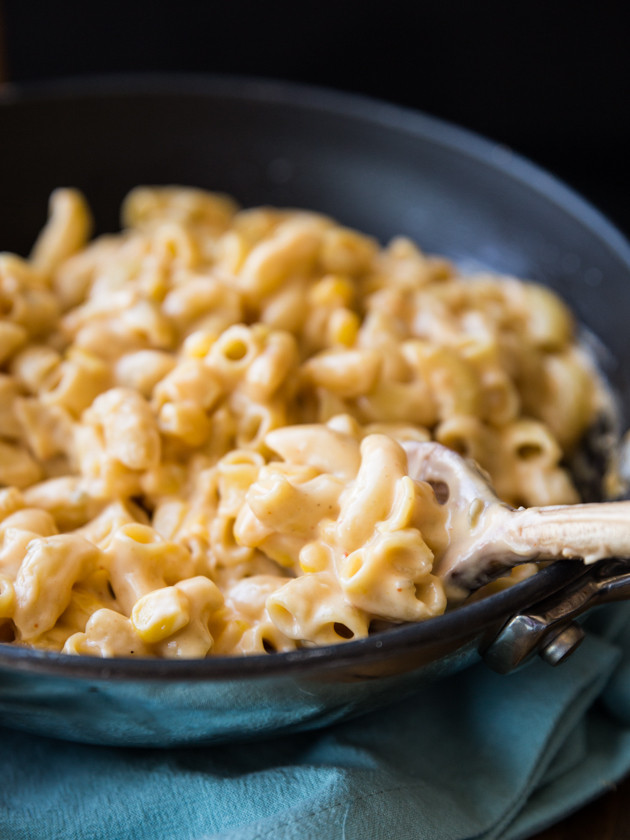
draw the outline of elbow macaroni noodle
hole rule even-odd
[[[241,210],[227,197],[184,188],[137,188],[124,200],[122,233],[89,241],[90,213],[80,193],[62,188],[51,195],[50,217],[29,259],[0,254],[0,641],[72,654],[180,657],[274,652],[359,638],[383,624],[425,620],[446,610],[444,587],[432,572],[433,556],[444,537],[444,514],[430,487],[407,476],[405,441],[434,439],[479,461],[506,502],[529,505],[571,503],[578,495],[562,463],[595,418],[596,374],[575,340],[572,316],[553,293],[537,285],[485,274],[463,278],[445,259],[425,256],[406,238],[385,247],[316,213],[267,209]]]

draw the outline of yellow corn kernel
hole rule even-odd
[[[169,290],[169,286],[163,268],[156,268],[151,275],[144,278],[141,287],[143,295],[149,300],[157,304],[161,304]]]
[[[172,635],[187,625],[190,619],[190,614],[188,600],[184,594],[174,587],[170,586],[149,593],[138,600],[133,608],[131,616],[131,623],[142,640],[149,644],[158,642]]]
[[[342,308],[334,311],[331,316],[328,325],[328,336],[329,344],[339,344],[348,347],[353,346],[357,337],[360,325],[360,320],[358,315],[354,312],[346,308]]]
[[[182,355],[186,358],[203,359],[219,337],[219,333],[209,330],[198,330],[187,336],[182,346]]]
[[[309,292],[309,302],[314,305],[327,306],[344,306],[350,304],[354,297],[354,286],[351,280],[347,277],[343,275],[327,275],[313,285]]]
[[[4,575],[0,574],[0,619],[12,617],[15,603],[15,594],[12,581]]]
[[[331,560],[331,556],[330,549],[324,544],[320,542],[313,542],[305,545],[300,552],[299,559],[299,565],[304,573],[312,573],[330,570]]]

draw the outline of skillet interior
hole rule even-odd
[[[444,254],[471,267],[485,267],[550,284],[569,301],[581,320],[612,352],[604,367],[621,396],[623,415],[628,415],[630,388],[618,360],[630,355],[629,304],[623,293],[630,276],[630,250],[619,234],[595,211],[553,179],[502,148],[441,122],[368,100],[258,81],[156,78],[55,84],[8,92],[0,103],[0,248],[26,253],[44,220],[49,191],[62,184],[82,188],[95,211],[98,233],[118,229],[118,207],[127,190],[139,183],[189,184],[232,193],[244,206],[266,204],[315,208],[385,241],[396,233],[412,237],[427,251]],[[576,573],[575,565],[561,564],[499,596],[432,621],[338,647],[243,660],[213,659],[197,662],[75,659],[0,645],[0,665],[4,673],[0,699],[7,722],[65,737],[113,743],[167,744],[232,738],[321,723],[372,705],[474,660],[476,640],[483,630],[554,589]],[[246,705],[235,702],[244,681],[251,681]],[[20,705],[17,698],[26,691],[31,700]],[[192,721],[192,707],[203,713]]]

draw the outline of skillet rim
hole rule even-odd
[[[276,103],[307,111],[319,111],[374,123],[428,139],[433,143],[484,163],[490,168],[500,171],[550,200],[588,227],[630,268],[630,241],[618,227],[593,205],[559,178],[504,144],[444,119],[402,105],[391,103],[360,93],[334,90],[320,86],[277,79],[234,74],[174,73],[114,73],[75,77],[70,76],[0,85],[0,108],[26,103],[33,104],[38,100],[71,99],[122,96],[134,97],[187,96],[209,95],[226,99]]]
[[[584,225],[630,269],[630,242],[604,215],[563,182],[505,146],[439,118],[361,94],[342,92],[300,83],[247,76],[192,74],[140,74],[101,75],[30,82],[0,86],[0,119],[12,106],[46,101],[125,97],[199,96],[245,102],[272,103],[311,113],[319,112],[393,129],[472,159],[533,190]],[[314,671],[383,661],[394,655],[408,653],[449,639],[454,643],[476,637],[493,624],[498,625],[515,612],[544,599],[586,572],[584,565],[570,561],[559,561],[516,585],[483,600],[420,623],[401,626],[354,641],[284,653],[183,660],[81,657],[0,643],[0,668],[82,679],[185,681],[262,678],[281,675],[286,677]]]

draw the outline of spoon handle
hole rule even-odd
[[[530,559],[581,558],[588,564],[607,557],[630,558],[630,501],[562,506],[536,507],[513,511],[503,519],[503,538],[511,550],[521,557],[526,556]]]
[[[475,529],[467,534],[461,529],[453,534],[449,545],[439,561],[437,572],[450,587],[451,597],[473,591],[492,580],[508,573],[512,567],[533,560],[546,560],[562,558],[581,558],[588,564],[604,558],[630,558],[630,501],[605,503],[541,507],[513,510],[502,504],[489,504]]]

